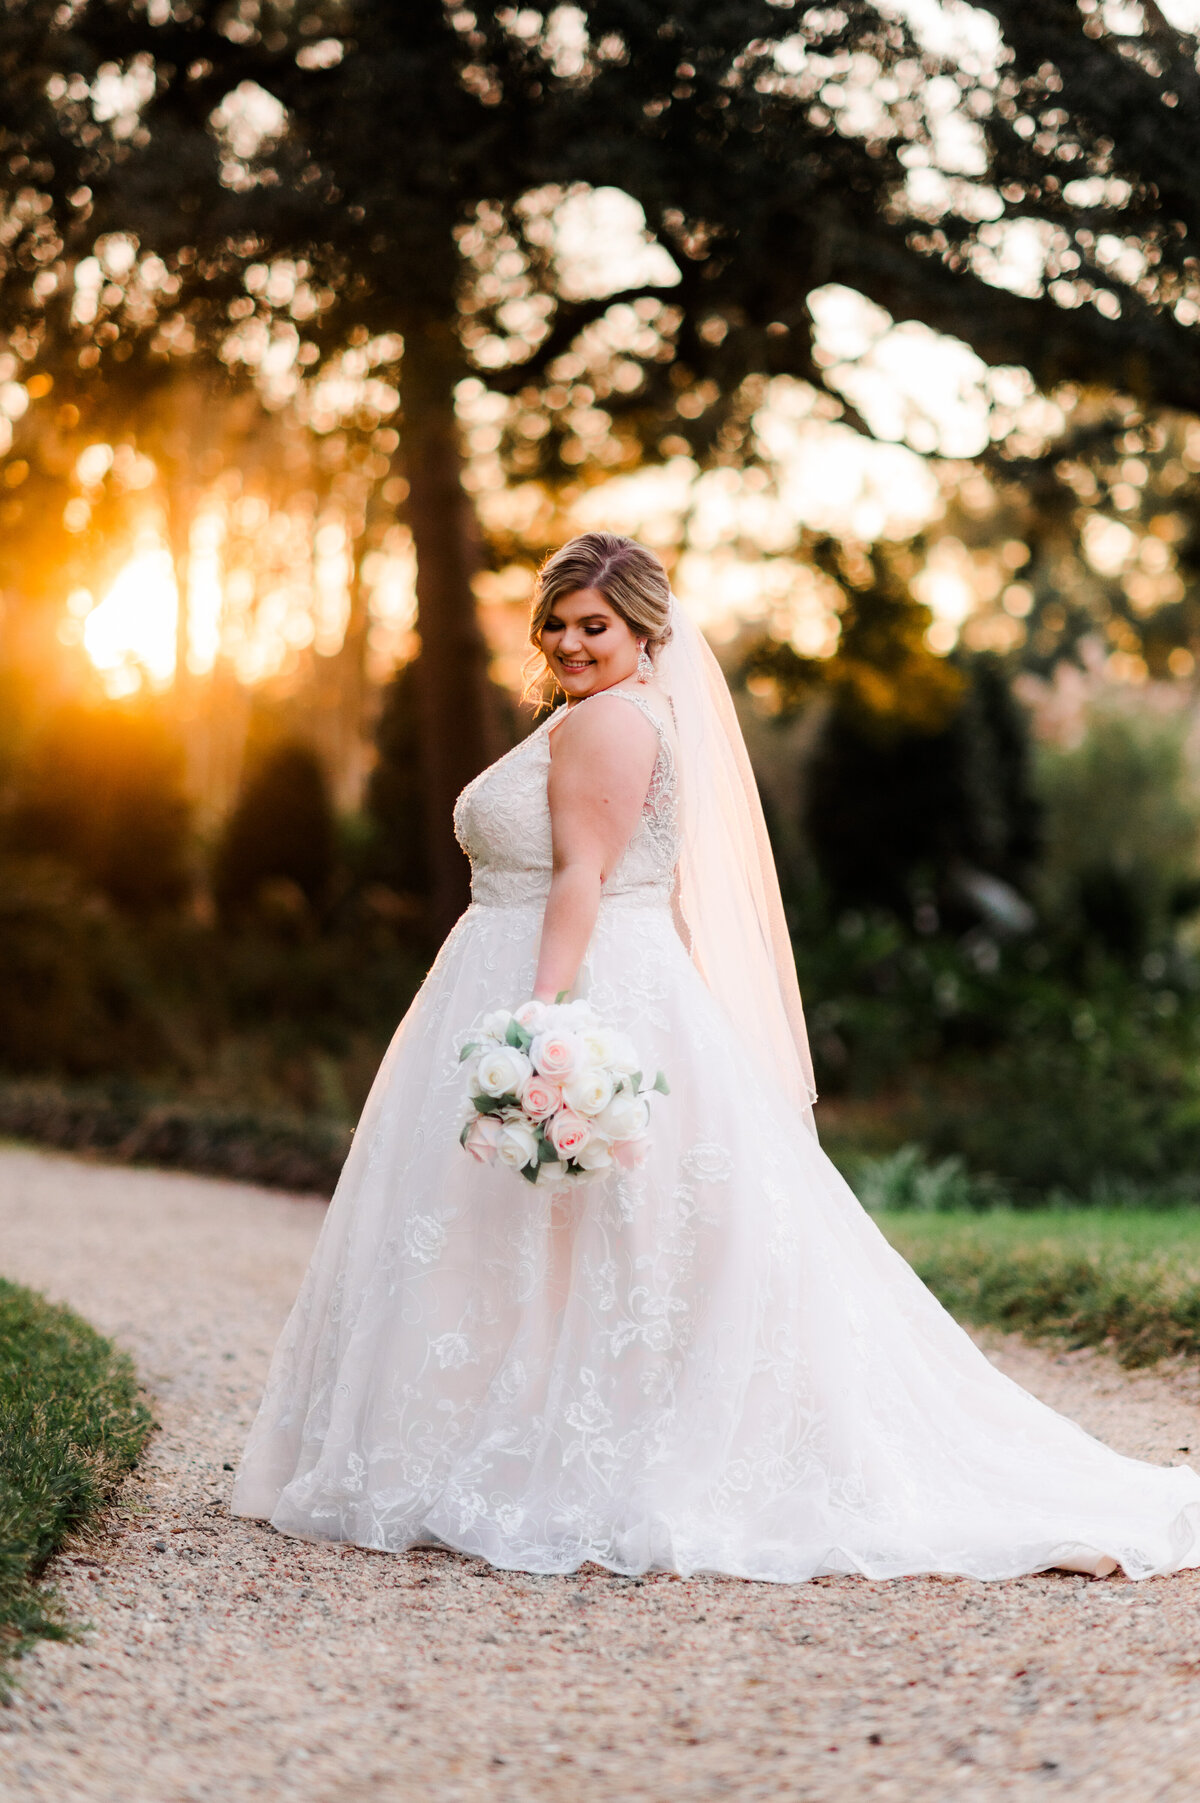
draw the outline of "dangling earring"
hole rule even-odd
[[[646,683],[652,676],[654,667],[648,652],[645,641],[640,641],[638,657],[636,668],[636,680],[640,683]]]

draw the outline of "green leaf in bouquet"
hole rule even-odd
[[[553,1145],[548,1138],[542,1137],[539,1141],[536,1161],[540,1164],[545,1164],[557,1161],[558,1155]]]
[[[521,1167],[521,1174],[526,1180],[532,1184],[536,1184],[538,1180],[539,1166],[536,1160],[533,1164],[527,1165]]]
[[[506,1044],[522,1052],[527,1051],[532,1041],[532,1035],[515,1018],[510,1021],[506,1034]]]
[[[653,1086],[653,1090],[665,1096],[670,1094],[670,1088],[664,1072],[660,1070],[657,1073]]]
[[[464,1045],[459,1052],[459,1063],[463,1062],[470,1056],[479,1050],[481,1042],[475,1041],[471,1041]]]
[[[562,1004],[566,1001],[569,992],[565,988],[557,993],[555,1000],[557,1005]]]
[[[463,1126],[459,1138],[459,1142],[461,1146],[465,1147],[472,1123],[468,1119]]]
[[[632,1090],[635,1095],[640,1093],[643,1073],[639,1070],[632,1074],[631,1083]]]
[[[510,1097],[492,1097],[482,1094],[478,1094],[471,1097],[473,1105],[478,1113],[486,1115],[500,1114],[506,1106],[511,1105],[514,1098]]]

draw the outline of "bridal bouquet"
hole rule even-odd
[[[670,1093],[662,1071],[645,1090],[636,1050],[626,1036],[606,1026],[585,1000],[544,1004],[533,999],[512,1012],[500,1009],[486,1013],[461,1047],[460,1060],[468,1063],[470,1111],[459,1141],[478,1162],[507,1164],[530,1182],[588,1178],[613,1168],[636,1169],[648,1151],[649,1092]]]

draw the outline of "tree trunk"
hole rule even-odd
[[[463,373],[457,340],[450,326],[424,318],[405,322],[402,372],[403,468],[410,488],[406,511],[416,551],[418,620],[421,648],[415,671],[420,738],[420,758],[431,886],[430,925],[442,936],[469,900],[469,868],[453,836],[452,811],[459,791],[499,751],[499,721],[488,675],[488,649],[479,623],[472,581],[482,562],[478,523],[462,482],[462,463],[454,405],[454,386]]]
[[[352,546],[352,563],[349,586],[349,611],[344,640],[335,660],[335,717],[333,738],[337,753],[334,777],[336,802],[343,812],[360,808],[367,771],[368,735],[374,721],[368,718],[367,649],[369,626],[366,589],[362,574],[362,552],[359,543]]]
[[[199,802],[202,817],[209,807],[211,748],[211,686],[199,683],[188,665],[191,634],[191,529],[206,484],[220,466],[221,418],[209,385],[188,373],[175,373],[158,392],[145,440],[159,469],[164,489],[168,546],[172,561],[178,597],[175,638],[176,658],[173,685],[173,714],[185,748],[188,792]]]

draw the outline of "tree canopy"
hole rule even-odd
[[[988,365],[1024,365],[1040,386],[1106,384],[1144,407],[1199,411],[1200,206],[1193,175],[1200,129],[1196,44],[1147,3],[1136,29],[1117,29],[1094,0],[944,10],[939,39],[865,0],[818,8],[776,0],[678,0],[667,17],[655,0],[603,0],[544,11],[381,0],[78,0],[11,0],[1,17],[0,327],[48,434],[99,411],[134,408],[203,360],[233,389],[260,374],[267,343],[308,379],[367,342],[400,396],[389,473],[417,545],[422,749],[439,912],[452,913],[463,879],[445,825],[453,795],[493,747],[494,728],[471,584],[485,554],[464,480],[459,418],[491,397],[497,477],[572,482],[687,449],[703,463],[754,456],[752,421],[766,381],[782,375],[812,384],[850,423],[862,425],[818,332],[810,296],[833,283],[968,343]],[[638,255],[618,266],[594,240],[583,275],[563,249],[563,206],[609,188],[633,198],[646,224]],[[94,278],[96,243],[119,237],[131,248]]]

